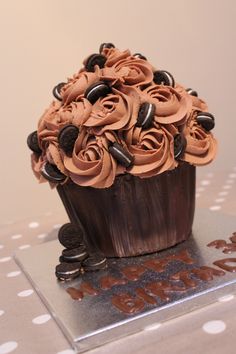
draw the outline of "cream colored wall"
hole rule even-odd
[[[210,111],[216,115],[217,125],[215,132],[221,142],[221,151],[219,155],[217,166],[229,163],[228,154],[235,159],[236,121],[235,109],[236,93],[235,87],[236,79],[235,71],[236,57],[235,43],[236,39],[236,2],[228,0],[145,0],[97,0],[84,1],[78,0],[0,1],[0,26],[1,48],[0,72],[1,82],[1,135],[0,139],[1,157],[1,182],[0,186],[1,204],[0,223],[41,214],[51,210],[62,210],[56,191],[50,191],[48,185],[38,185],[30,170],[29,153],[25,143],[27,135],[35,129],[39,117],[52,98],[51,91],[53,86],[75,72],[81,65],[82,59],[91,53],[97,52],[100,42],[112,41],[121,49],[129,48],[134,52],[142,52],[157,67],[169,70],[179,82],[196,89],[209,103]]]

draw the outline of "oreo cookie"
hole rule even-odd
[[[82,235],[82,231],[77,228],[72,224],[70,223],[65,223],[60,229],[58,235],[58,239],[59,241],[65,248],[70,249],[76,248],[80,246],[83,241]]]
[[[63,262],[63,263],[58,264],[55,269],[55,272],[56,276],[59,280],[66,281],[71,280],[79,276],[80,274],[81,267],[81,263],[80,262],[68,263]]]
[[[104,55],[100,54],[92,54],[87,60],[85,66],[86,70],[89,72],[94,72],[95,70],[95,65],[97,65],[100,67],[98,68],[103,68],[107,59]]]
[[[153,81],[158,85],[164,85],[168,86],[175,87],[175,81],[172,75],[167,71],[162,70],[158,70],[154,72],[154,76]]]
[[[177,134],[174,138],[174,155],[175,159],[178,159],[182,157],[185,151],[186,146],[187,142],[186,139],[183,134]]]
[[[64,181],[67,177],[62,173],[60,171],[55,165],[48,162],[46,162],[42,167],[41,172],[42,176],[49,181],[55,183],[60,183]]]
[[[78,262],[84,260],[88,257],[88,254],[84,245],[80,245],[79,247],[71,249],[65,249],[62,251],[62,255],[60,260],[64,260],[64,262],[72,263],[73,262]]]
[[[200,124],[205,130],[209,131],[213,129],[215,125],[215,119],[213,115],[211,113],[207,112],[199,112],[197,115],[196,119],[198,124]]]
[[[42,151],[39,146],[38,140],[37,131],[32,132],[28,137],[27,140],[27,144],[30,150],[37,154],[41,154]]]
[[[88,99],[91,104],[94,104],[100,97],[104,97],[111,92],[111,90],[109,86],[104,82],[102,81],[96,82],[98,83],[93,84],[86,89],[85,94],[85,98]]]
[[[198,97],[198,95],[197,91],[194,90],[190,88],[187,88],[186,90],[188,94],[193,96]]]
[[[138,58],[143,60],[147,60],[147,58],[145,56],[140,53],[136,53],[132,55],[134,56],[132,57]]]
[[[99,53],[101,54],[103,50],[103,49],[108,48],[108,49],[111,48],[115,48],[114,44],[112,43],[102,43],[99,48]]]
[[[107,262],[106,258],[100,255],[96,254],[90,256],[82,262],[82,267],[84,271],[94,271],[104,269],[107,267]]]
[[[147,102],[146,102],[141,105],[139,110],[138,115],[136,126],[141,127],[144,129],[146,129],[150,127],[153,121],[155,113],[155,105]]]
[[[116,142],[115,142],[109,147],[109,151],[110,153],[119,163],[127,168],[130,167],[133,162],[133,156],[119,144]]]
[[[72,154],[72,153],[76,139],[77,139],[79,132],[79,128],[76,126],[71,124],[67,124],[69,125],[64,126],[60,132],[59,133],[58,137],[59,147],[68,155]]]
[[[54,96],[57,100],[62,101],[62,98],[60,93],[63,86],[67,84],[63,82],[62,82],[60,83],[54,87],[52,92]]]

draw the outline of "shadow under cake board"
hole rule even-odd
[[[86,273],[81,277],[69,282],[58,282],[54,273],[62,248],[58,241],[50,241],[23,251],[18,251],[15,255],[15,259],[30,281],[39,295],[74,348],[80,353],[124,336],[140,331],[155,322],[163,322],[214,302],[218,297],[228,294],[236,289],[236,274],[228,272],[223,276],[215,277],[210,281],[199,281],[197,287],[184,292],[171,293],[170,299],[158,301],[158,305],[146,305],[139,313],[131,315],[120,311],[111,304],[111,297],[122,292],[134,294],[134,289],[143,286],[143,281],[154,280],[152,272],[148,272],[137,281],[130,281],[124,285],[117,285],[106,291],[102,291],[96,296],[86,296],[80,301],[73,300],[65,290],[69,287],[79,288],[82,278],[97,288],[101,277],[108,274],[117,277],[120,268],[133,264],[139,265],[154,255],[119,259],[112,258],[108,260],[108,269],[95,272]],[[161,259],[174,254],[186,249],[195,262],[193,266],[212,266],[213,261],[235,256],[222,254],[222,250],[207,247],[208,243],[216,239],[224,239],[228,242],[232,233],[236,231],[236,221],[234,217],[201,209],[197,209],[193,229],[193,235],[189,240],[167,250],[157,253],[157,257]],[[177,271],[189,268],[185,263],[171,262],[163,273],[155,275],[155,280],[165,280]]]

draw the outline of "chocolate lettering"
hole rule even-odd
[[[211,267],[205,266],[201,266],[203,267],[192,269],[191,271],[195,276],[201,280],[206,281],[208,281],[213,280],[214,276],[222,276],[226,273],[224,271],[220,270]]]
[[[157,302],[155,298],[147,293],[145,290],[146,289],[140,288],[136,288],[135,290],[138,297],[142,298],[144,301],[150,304],[151,304],[155,305]]]
[[[66,289],[67,293],[70,295],[73,300],[77,300],[81,301],[84,296],[83,292],[81,290],[71,287],[70,287]]]
[[[229,238],[232,242],[233,243],[228,243],[224,240],[215,240],[211,242],[206,246],[211,247],[215,247],[216,249],[220,249],[220,248],[224,249],[221,251],[226,254],[233,253],[231,252],[236,252],[236,238],[233,236]],[[233,241],[231,240],[235,240],[235,242]]]
[[[195,288],[197,286],[197,282],[194,280],[190,278],[190,272],[192,271],[184,270],[182,271],[181,271],[172,275],[171,278],[171,280],[176,280],[181,281],[183,282],[185,287],[184,289],[186,290],[190,288]]]
[[[116,285],[123,285],[127,283],[128,282],[124,279],[115,278],[111,276],[105,276],[101,278],[100,279],[100,285],[103,290],[107,290],[111,288]]]
[[[128,280],[135,281],[137,281],[139,278],[146,270],[142,265],[131,265],[126,267],[122,269],[121,270],[121,271],[125,276]]]
[[[113,305],[121,311],[126,313],[128,314],[132,314],[140,311],[144,308],[145,304],[145,302],[140,298],[138,298],[134,297],[127,293],[121,293],[123,294],[114,295],[111,300]]]
[[[154,295],[159,297],[160,299],[168,301],[170,299],[168,295],[167,294],[168,291],[171,291],[172,287],[169,281],[161,281],[157,282],[153,282],[146,285],[145,288],[149,292]]]
[[[86,293],[90,295],[97,295],[99,294],[98,290],[97,290],[94,288],[93,287],[89,282],[82,282],[80,286],[80,290],[84,293]]]
[[[215,247],[217,249],[224,248],[226,245],[227,244],[225,240],[219,239],[220,240],[215,240],[211,242],[208,244],[207,243],[207,247]]]
[[[156,272],[164,272],[165,270],[165,268],[169,261],[168,259],[150,259],[146,261],[142,264],[147,268],[150,269]]]
[[[213,262],[213,264],[226,271],[231,272],[236,272],[236,263],[236,258],[228,258],[219,260]],[[231,265],[229,264],[233,264],[231,263],[235,264],[235,265]]]
[[[187,264],[192,264],[194,263],[194,259],[190,256],[189,252],[185,249],[180,252],[179,253],[168,256],[168,259],[171,260],[177,260]]]

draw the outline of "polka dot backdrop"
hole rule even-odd
[[[55,239],[61,225],[68,221],[63,214],[55,214],[49,210],[37,218],[23,220],[19,222],[0,226],[1,235],[0,250],[0,273],[1,289],[5,290],[0,292],[0,354],[7,353],[24,353],[71,354],[75,353],[67,341],[30,284],[15,262],[13,256],[14,251],[26,252],[29,248],[35,245]],[[132,352],[139,353],[152,353],[157,346],[160,353],[188,353],[211,352],[213,345],[214,353],[231,352],[231,343],[236,327],[234,316],[236,308],[236,299],[233,293],[219,298],[216,303],[194,312],[162,324],[154,323],[146,327],[142,333],[127,337],[94,350],[90,353],[128,353]],[[232,215],[236,215],[236,166],[219,173],[212,168],[198,169],[196,192],[196,200],[197,206],[207,208],[213,213],[225,212]]]

